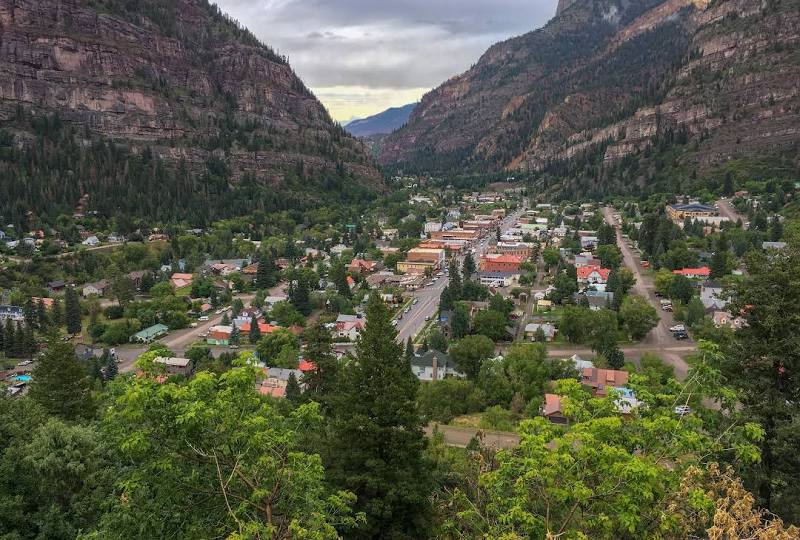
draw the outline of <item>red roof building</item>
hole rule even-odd
[[[517,255],[501,254],[488,254],[481,257],[480,266],[481,271],[486,272],[519,272],[521,264],[524,260],[523,257]]]
[[[316,370],[317,368],[316,364],[306,359],[303,359],[299,364],[298,369],[303,372],[305,373],[307,372]]]
[[[710,276],[710,268],[706,266],[698,268],[686,268],[678,270],[674,270],[673,273],[677,275],[682,275],[688,278],[706,278]]]
[[[283,328],[279,326],[274,326],[269,324],[265,322],[259,321],[258,324],[261,334],[269,334],[274,332]],[[240,330],[241,333],[250,333],[251,324],[250,322],[246,322],[241,325]]]
[[[584,266],[577,269],[577,280],[580,282],[590,284],[603,284],[607,283],[610,273],[610,269],[605,269],[598,266],[590,265],[592,266]]]

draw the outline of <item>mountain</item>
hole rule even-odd
[[[400,107],[390,108],[378,114],[362,119],[357,119],[350,122],[343,127],[353,136],[360,137],[388,134],[405,125],[409,117],[416,106],[416,102]]]
[[[295,74],[287,61],[205,0],[0,0],[0,161],[0,215],[15,218],[30,211],[54,215],[71,212],[80,199],[102,214],[138,215],[161,220],[189,219],[199,221],[256,211],[270,211],[318,204],[332,198],[360,197],[380,186],[380,177],[364,146],[333,122],[322,105]]]
[[[543,28],[492,46],[469,71],[451,79],[424,96],[405,126],[385,139],[379,160],[390,167],[424,171],[522,171],[537,175],[560,173],[561,180],[579,174],[594,182],[619,181],[610,171],[651,158],[653,152],[674,152],[663,159],[703,170],[727,161],[793,150],[800,141],[799,103],[800,73],[797,51],[800,22],[797,0],[654,0],[560,0],[558,14]],[[640,171],[627,167],[627,182],[644,189],[662,167],[657,158]]]

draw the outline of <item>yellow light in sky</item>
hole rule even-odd
[[[391,107],[398,107],[416,102],[430,89],[426,88],[400,89],[384,88],[373,88],[353,86],[313,87],[315,94],[328,110],[334,120],[345,123],[355,118],[364,118],[381,112]]]

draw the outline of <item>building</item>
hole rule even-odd
[[[478,272],[479,282],[483,285],[494,288],[509,287],[515,285],[518,281],[520,273],[516,272]]]
[[[187,377],[191,375],[193,369],[193,365],[191,360],[187,358],[169,357],[163,357],[159,356],[152,361],[156,364],[163,365],[166,371],[166,374],[170,376],[177,375],[181,375]]]
[[[452,241],[476,241],[480,236],[479,231],[475,230],[457,229],[446,230],[431,232],[431,239],[435,240]]]
[[[666,210],[670,219],[676,222],[681,222],[688,218],[692,219],[717,216],[719,212],[717,208],[713,206],[693,202],[688,204],[676,204],[667,206]]]
[[[690,279],[707,278],[710,276],[710,268],[706,266],[698,268],[686,268],[678,270],[673,270],[673,273],[677,275],[682,275]]]
[[[389,240],[389,241],[397,239],[399,235],[398,229],[394,228],[387,228],[382,230],[382,236],[384,240]]]
[[[206,338],[206,342],[208,345],[221,346],[229,346],[231,335],[233,330],[233,326],[215,326],[210,329]]]
[[[433,263],[425,262],[420,262],[402,261],[397,263],[397,271],[406,274],[424,274],[429,268],[431,272],[436,271],[436,267]]]
[[[602,397],[608,395],[608,388],[614,388],[621,387],[627,384],[629,374],[624,371],[610,369],[592,368],[583,368],[581,375],[581,381],[583,385],[591,388],[592,392],[595,397]]]
[[[532,248],[531,244],[522,242],[501,242],[503,241],[497,243],[496,247],[496,251],[501,254],[510,255],[521,257],[525,260],[531,256],[532,252]]]
[[[535,342],[540,328],[543,333],[546,342],[551,342],[555,337],[557,330],[554,325],[547,323],[528,323],[525,328],[525,337]]]
[[[480,262],[480,269],[484,272],[514,272],[519,273],[521,264],[524,260],[522,257],[514,255],[507,255],[498,253],[496,254],[487,254],[482,256]]]
[[[586,266],[575,269],[577,270],[577,282],[589,285],[602,284],[606,284],[610,273],[610,269],[605,269],[598,266]]]
[[[586,250],[586,249],[590,250],[594,249],[597,245],[599,241],[598,237],[591,235],[589,236],[581,236],[580,238],[581,248]]]
[[[110,284],[108,280],[103,279],[97,282],[88,284],[83,287],[82,291],[82,295],[86,298],[94,295],[99,297],[104,296],[106,292],[109,288]]]
[[[348,272],[361,275],[365,275],[376,271],[380,268],[381,264],[377,261],[368,260],[360,259],[353,259],[347,268]]]
[[[545,394],[545,402],[541,410],[541,414],[552,423],[559,424],[567,424],[568,422],[567,418],[562,411],[561,398],[560,396],[553,394]]]
[[[300,369],[272,368],[266,369],[266,376],[262,381],[259,387],[259,392],[263,395],[269,395],[273,397],[285,397],[286,388],[289,380],[293,374],[302,391],[303,387],[301,383],[302,379],[303,373]]]
[[[708,281],[701,284],[700,294],[700,298],[706,310],[723,310],[729,303],[727,299],[723,298],[723,287],[719,283]]]
[[[170,282],[173,288],[178,289],[192,286],[193,280],[193,275],[188,273],[174,273],[171,277]]]
[[[593,290],[587,290],[580,293],[575,293],[574,298],[576,303],[579,304],[584,301],[587,303],[590,310],[595,311],[602,309],[609,308],[613,305],[614,297],[614,293],[610,292]]]
[[[437,221],[433,222],[434,221],[429,221],[425,223],[423,230],[425,234],[429,234],[429,233],[441,231],[443,228],[441,222]]]
[[[82,245],[91,247],[96,246],[100,244],[100,241],[97,236],[92,235],[82,241]]]
[[[131,337],[131,341],[148,344],[152,342],[168,333],[168,327],[162,324],[157,324],[137,332]]]
[[[433,381],[440,380],[451,377],[461,378],[465,378],[466,374],[446,354],[435,350],[431,350],[421,355],[415,355],[411,360],[411,366],[413,374],[421,381]]]
[[[426,262],[431,263],[438,267],[445,261],[445,249],[419,248],[413,248],[407,252],[406,260],[410,262]]]
[[[20,322],[24,321],[24,312],[22,307],[10,305],[0,305],[0,321],[10,320],[14,322]]]

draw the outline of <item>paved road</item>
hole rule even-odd
[[[748,228],[745,224],[747,223],[746,218],[737,212],[728,198],[723,198],[718,200],[716,204],[722,216],[726,217],[735,223],[740,220],[744,229]]]
[[[443,275],[431,286],[420,288],[411,295],[418,300],[418,304],[412,304],[409,312],[398,322],[398,341],[405,343],[409,337],[413,338],[422,330],[429,319],[435,317],[438,311],[439,300],[442,291],[448,282],[448,275]],[[473,256],[477,266],[481,255],[489,248],[489,239],[496,229],[492,229],[484,239],[478,240],[471,246],[475,251]],[[502,229],[507,228],[517,220],[525,210],[521,209],[505,218],[498,226]],[[463,256],[459,260],[459,264],[463,263]]]
[[[621,230],[613,216],[614,210],[609,207],[604,207],[603,212],[606,222],[615,227],[618,246],[622,252],[625,266],[633,273],[636,279],[636,283],[633,288],[633,292],[648,299],[658,312],[660,317],[659,323],[640,344],[634,348],[641,352],[649,350],[658,353],[663,360],[675,368],[676,377],[681,380],[687,376],[688,366],[684,358],[689,353],[695,349],[692,342],[677,342],[668,328],[676,324],[672,313],[663,311],[660,306],[659,298],[655,296],[652,280],[641,271],[641,259],[635,255],[622,236]],[[685,354],[679,354],[688,348]]]

